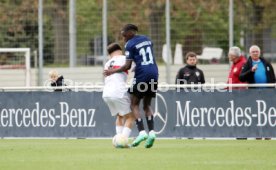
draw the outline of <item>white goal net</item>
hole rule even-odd
[[[21,86],[24,85],[28,87],[31,85],[31,73],[30,52],[30,48],[0,48],[0,66],[1,72],[2,82],[9,81],[7,82],[6,83],[6,87],[10,82],[10,86]],[[20,80],[23,79],[23,81],[22,85],[21,84],[16,82],[16,80]],[[11,70],[15,70],[16,71],[11,71]]]

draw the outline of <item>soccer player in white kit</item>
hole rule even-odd
[[[116,133],[124,135],[127,139],[130,136],[131,130],[134,123],[135,118],[132,112],[131,113],[130,103],[130,99],[128,94],[127,91],[128,90],[126,84],[128,72],[120,72],[120,73],[116,73],[109,76],[105,77],[104,83],[105,83],[103,90],[103,96],[102,94],[103,99],[108,106],[112,116],[116,116]],[[126,58],[123,54],[120,45],[116,43],[113,43],[108,46],[107,50],[109,55],[110,55],[110,58],[105,65],[105,70],[107,70],[111,68],[118,68],[125,64]]]

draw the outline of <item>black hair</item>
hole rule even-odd
[[[113,43],[109,44],[107,48],[108,54],[110,54],[115,51],[118,50],[122,50],[121,46],[117,43]]]
[[[138,27],[136,25],[132,24],[127,24],[122,28],[122,32],[124,32],[132,30],[133,31],[137,31],[138,33]]]

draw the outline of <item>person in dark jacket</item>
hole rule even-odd
[[[244,82],[248,82],[250,84],[257,84],[274,83],[276,82],[274,70],[272,66],[267,60],[260,56],[261,52],[260,48],[256,45],[252,45],[249,50],[250,56],[247,61],[244,65],[242,69],[241,73],[239,77],[240,81]],[[270,140],[272,138],[265,138],[266,140]],[[256,139],[260,140],[263,138],[257,138]]]
[[[51,86],[54,87],[58,87],[65,86],[64,82],[64,78],[61,74],[60,76],[56,70],[52,70],[49,72],[49,76],[51,81]],[[58,88],[53,91],[62,91],[62,89],[58,89]]]
[[[240,81],[242,82],[246,82],[250,84],[257,84],[274,83],[276,82],[274,70],[271,64],[264,58],[260,56],[261,52],[260,48],[256,45],[252,45],[249,50],[250,56],[245,64],[243,65],[242,70],[239,76]]]
[[[205,80],[204,75],[202,70],[198,69],[196,65],[197,63],[197,58],[195,53],[193,52],[188,52],[185,57],[187,65],[179,70],[176,77],[175,83],[178,84],[204,84],[205,82]]]

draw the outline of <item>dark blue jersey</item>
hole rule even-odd
[[[154,81],[158,81],[158,69],[153,52],[153,45],[151,41],[148,37],[141,35],[137,35],[132,38],[132,39],[128,40],[125,46],[125,51],[126,59],[132,60],[134,61],[136,65],[134,78],[136,79],[136,82],[150,82],[152,78]]]

